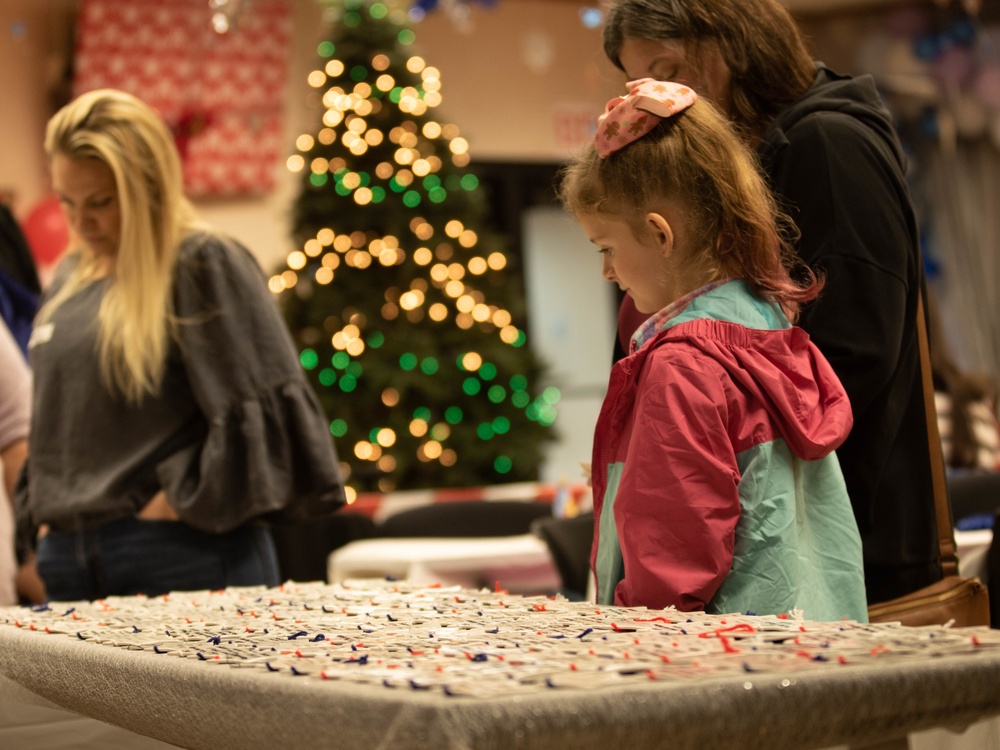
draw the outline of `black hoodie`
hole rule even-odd
[[[825,275],[826,283],[820,299],[805,308],[799,322],[833,366],[849,396],[854,414],[854,427],[838,454],[862,537],[869,602],[880,601],[910,592],[941,578],[920,370],[916,321],[918,295],[924,283],[917,228],[905,178],[905,159],[889,114],[880,99],[871,76],[841,77],[820,64],[812,88],[771,123],[757,152],[781,207],[792,217],[802,234],[796,246],[801,261]]]

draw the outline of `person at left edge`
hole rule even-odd
[[[45,142],[53,183],[72,231],[72,244],[44,296],[29,346],[35,385],[28,461],[16,495],[21,549],[37,540],[37,567],[52,601],[280,583],[268,520],[298,520],[335,511],[345,500],[334,447],[317,399],[303,375],[294,346],[257,263],[243,246],[199,223],[183,191],[181,163],[168,127],[148,105],[124,92],[107,89],[82,94],[50,119]]]

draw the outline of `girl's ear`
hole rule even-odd
[[[647,228],[654,244],[667,258],[671,254],[674,246],[674,232],[669,222],[659,213],[652,212],[647,214],[645,218]]]

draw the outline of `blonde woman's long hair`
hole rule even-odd
[[[176,324],[173,307],[173,279],[181,239],[198,225],[193,208],[184,195],[181,162],[170,132],[156,112],[134,96],[121,91],[105,89],[85,93],[61,109],[48,123],[44,147],[50,159],[58,153],[72,159],[98,159],[110,168],[116,184],[121,217],[120,240],[110,273],[110,284],[102,299],[98,319],[98,353],[101,373],[107,387],[118,391],[131,403],[140,403],[147,394],[156,395],[162,385],[170,343]],[[69,248],[81,257],[61,289],[39,310],[38,323],[45,323],[66,300],[101,275],[96,257],[83,244]]]

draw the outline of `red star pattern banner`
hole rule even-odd
[[[83,0],[79,10],[74,88],[76,95],[97,88],[116,88],[134,94],[158,110],[173,130],[184,164],[186,189],[191,196],[259,195],[272,189],[283,152],[282,116],[287,75],[291,17],[287,0],[257,0],[246,2],[227,33],[215,32],[208,0]]]

